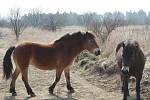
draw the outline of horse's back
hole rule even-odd
[[[56,54],[53,48],[51,47],[49,46],[51,45],[45,45],[34,43],[25,43],[18,45],[15,49],[13,55],[13,57],[16,63],[20,65],[18,66],[24,66],[33,65],[41,69],[48,69],[49,66],[53,67],[52,65],[54,64],[55,66],[56,61],[54,53],[55,54]]]
[[[23,43],[17,46],[16,47],[13,54],[15,54],[13,55],[17,57],[22,56],[22,57],[29,56],[30,55],[31,57],[32,49],[34,48],[39,45],[35,43],[31,43],[27,42],[25,43]]]

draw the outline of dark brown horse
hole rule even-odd
[[[64,71],[66,79],[67,84],[67,88],[70,92],[74,92],[74,90],[70,83],[69,65],[71,64],[73,60],[78,54],[84,50],[87,50],[96,55],[96,56],[100,54],[100,50],[95,40],[95,36],[88,32],[84,33],[85,32],[77,32],[70,35],[68,34],[62,37],[58,40],[56,40],[53,44],[45,45],[38,44],[34,43],[25,43],[21,44],[16,47],[10,47],[6,52],[3,63],[3,68],[4,78],[9,79],[12,75],[12,80],[10,86],[10,94],[11,92],[13,96],[16,96],[17,94],[15,90],[15,83],[18,76],[21,71],[22,75],[22,79],[24,83],[28,94],[32,96],[36,96],[35,95],[30,86],[28,82],[28,69],[29,65],[33,65],[37,68],[44,70],[50,70],[55,69],[56,71],[56,77],[54,82],[49,88],[49,93],[51,93],[52,94],[54,89],[56,85],[60,79],[62,72]],[[12,52],[13,54],[13,59],[15,63],[16,67],[16,68],[13,74],[12,73],[13,65],[12,67],[11,56]]]
[[[128,84],[128,80],[130,76],[134,76],[136,79],[136,100],[140,100],[140,80],[141,82],[144,67],[146,58],[145,57],[137,41],[131,40],[132,39],[124,41],[123,41],[120,43],[118,45],[116,49],[116,55],[118,51],[122,46],[123,48],[122,53],[121,55],[117,55],[117,61],[119,68],[120,66],[121,76],[122,86],[122,90],[124,93],[124,95],[123,100],[127,100],[127,96],[129,96]]]

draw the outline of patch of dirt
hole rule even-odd
[[[7,82],[3,80],[0,82],[0,95],[1,100],[5,100],[18,99],[20,100],[25,99],[38,100],[42,99],[55,100],[111,100],[109,99],[116,100],[120,100],[122,96],[119,94],[112,92],[108,92],[90,83],[78,74],[78,72],[71,72],[71,83],[75,90],[75,93],[72,94],[68,93],[68,91],[66,87],[66,84],[64,75],[62,75],[61,80],[56,86],[55,90],[54,91],[54,95],[50,95],[48,92],[48,89],[49,87],[52,83],[55,77],[55,71],[45,71],[30,67],[29,74],[29,82],[33,90],[37,96],[36,97],[30,98],[30,96],[28,96],[25,88],[23,83],[21,79],[21,77],[19,77],[16,83],[16,91],[18,94],[18,96],[14,97],[9,93],[9,87],[10,81],[7,81]],[[2,74],[2,70],[0,70],[0,71]]]

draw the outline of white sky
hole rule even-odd
[[[65,12],[70,12],[70,11],[78,13],[94,12],[96,12],[100,14],[104,14],[102,13],[110,11],[111,12],[118,10],[116,11],[120,11],[124,13],[131,10],[133,11],[137,11],[141,9],[142,9],[148,13],[150,10],[150,0],[0,0],[0,16],[6,16],[8,15],[11,8],[21,8],[22,13],[26,13],[31,12],[31,9],[37,8],[42,9],[43,12],[48,13],[50,12],[54,13],[58,11],[62,12],[67,11]]]

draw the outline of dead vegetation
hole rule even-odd
[[[80,71],[82,76],[85,78],[94,85],[98,86],[98,87],[102,88],[107,91],[110,92],[114,91],[118,93],[121,93],[121,86],[120,79],[119,70],[115,61],[110,60],[112,59],[105,58],[101,59],[97,58],[90,54],[86,52],[84,52],[79,55],[75,61],[74,68],[75,66],[76,70]],[[147,100],[149,100],[150,98],[150,88],[149,90],[150,82],[150,71],[147,65],[150,62],[147,62],[146,67],[144,71],[143,77],[141,85],[141,91],[142,97],[143,97]],[[131,95],[135,96],[135,78],[131,77],[130,81],[130,85],[129,89],[131,90]]]
[[[101,56],[102,57],[96,58],[92,55],[86,52],[82,53],[77,58],[75,61],[76,61],[75,66],[79,66],[81,69],[81,74],[88,80],[93,84],[103,88],[104,89],[108,91],[114,91],[122,93],[121,92],[120,83],[120,79],[119,70],[116,63],[115,52],[116,45],[121,41],[128,39],[134,39],[138,41],[139,41],[140,44],[147,57],[147,61],[146,63],[142,81],[141,86],[141,92],[143,97],[147,100],[149,100],[150,98],[150,88],[149,90],[150,84],[150,69],[149,71],[150,65],[149,55],[150,45],[150,29],[145,27],[146,26],[132,26],[128,27],[120,27],[118,28],[110,34],[102,49],[103,49],[103,52]],[[132,93],[130,94],[135,95],[135,80],[136,79],[132,78],[130,80],[130,87],[129,87],[132,92]]]

